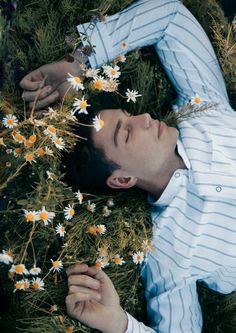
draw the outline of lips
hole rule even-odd
[[[164,122],[160,121],[159,122],[159,127],[158,138],[159,138],[165,129],[166,126]]]

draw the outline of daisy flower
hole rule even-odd
[[[11,250],[6,251],[4,250],[3,249],[1,254],[0,252],[0,262],[1,262],[7,265],[13,262],[13,254]]]
[[[114,259],[113,260],[113,261],[115,264],[120,266],[124,264],[126,262],[122,259],[124,258],[119,256],[121,255],[115,255]]]
[[[44,154],[45,156],[45,150],[41,147],[40,147],[36,149],[36,155],[39,157],[43,156]]]
[[[53,125],[49,125],[43,132],[45,135],[49,135],[48,136],[53,138],[56,137],[57,131],[57,130]]]
[[[59,223],[56,227],[55,229],[56,233],[60,235],[60,237],[64,237],[66,232],[65,229],[66,228]]]
[[[75,327],[71,325],[68,325],[66,328],[66,333],[73,333],[74,331],[74,329]]]
[[[24,215],[27,222],[33,222],[37,220],[38,220],[38,215],[36,211],[32,211],[24,210]]]
[[[58,309],[57,304],[56,306],[55,304],[50,307],[50,312],[54,312],[58,311]]]
[[[104,206],[102,209],[102,214],[104,217],[108,217],[111,213],[111,209],[110,211],[107,206]]]
[[[90,200],[88,200],[88,203],[86,207],[88,211],[92,212],[93,213],[94,213],[96,208],[96,204],[90,202]]]
[[[82,204],[83,199],[83,195],[80,191],[79,189],[78,191],[74,193],[76,197],[79,201],[80,204]]]
[[[88,78],[92,78],[97,77],[100,71],[100,69],[97,69],[91,68],[87,70],[85,74],[86,77]]]
[[[31,281],[31,285],[33,289],[44,290],[44,284],[43,280],[38,277],[37,278],[33,278]]]
[[[44,115],[49,116],[50,119],[56,119],[58,116],[58,112],[51,107],[49,107],[47,113]]]
[[[95,89],[99,90],[103,90],[104,82],[104,78],[101,76],[97,76],[96,78],[95,76],[92,82],[92,87]]]
[[[25,136],[23,136],[20,132],[14,131],[13,130],[12,135],[13,139],[17,142],[22,143],[26,140]]]
[[[27,140],[24,141],[24,146],[28,148],[29,148],[33,147],[33,143],[31,141]]]
[[[112,78],[111,78],[107,80],[104,80],[103,89],[104,91],[109,92],[116,92],[118,89],[119,81]]]
[[[96,229],[97,233],[102,234],[104,234],[106,232],[106,228],[105,225],[101,224],[97,226]]]
[[[20,264],[16,265],[12,265],[10,270],[8,271],[14,273],[21,275],[25,274],[26,275],[30,274],[28,273],[30,272],[26,269],[24,264]]]
[[[40,220],[43,220],[45,226],[48,225],[49,222],[53,222],[52,221],[55,216],[55,213],[53,212],[48,212],[45,208],[45,206],[43,206],[41,211],[38,212],[38,216],[36,217]]]
[[[36,276],[41,273],[41,268],[35,266],[29,270],[29,272],[31,275],[35,275]]]
[[[75,100],[73,104],[73,108],[74,106],[75,108],[73,111],[73,113],[76,113],[78,110],[79,115],[81,113],[88,114],[87,107],[92,106],[87,103],[87,100],[84,99],[86,97],[84,96],[83,95],[82,99],[79,99],[75,98]]]
[[[28,139],[31,143],[35,143],[37,139],[37,137],[34,133],[33,135],[31,135]]]
[[[25,289],[24,286],[24,280],[18,280],[20,281],[16,281],[15,286],[14,284],[15,287],[13,291],[14,293],[18,290],[24,290]]]
[[[56,148],[60,149],[58,150],[63,150],[65,147],[65,143],[63,139],[64,138],[57,138],[57,137],[53,139],[53,143],[55,144]]]
[[[53,272],[60,272],[63,267],[62,261],[58,260],[54,261],[51,259],[52,265],[51,270],[53,270]]]
[[[117,58],[117,61],[123,63],[127,60],[126,59],[125,55],[121,54],[119,54]]]
[[[22,148],[18,147],[14,149],[13,153],[15,157],[16,157],[20,156],[23,151]]]
[[[105,123],[104,122],[100,117],[100,113],[99,116],[94,116],[96,117],[92,119],[93,123],[93,126],[96,130],[96,132],[100,131],[103,127]]]
[[[81,79],[79,76],[73,76],[69,73],[68,72],[69,78],[67,78],[67,81],[70,83],[71,87],[77,91],[79,90],[83,90],[85,89]]]
[[[105,268],[105,267],[109,265],[109,263],[105,258],[101,257],[100,257],[96,260],[95,265],[95,267],[99,269]]]
[[[18,120],[15,115],[9,114],[10,115],[5,115],[7,116],[3,118],[2,121],[3,125],[6,127],[11,129],[17,126],[18,122]]]
[[[88,230],[87,228],[89,234],[93,234],[93,235],[97,234],[97,230],[96,226],[92,225],[88,226]]]
[[[49,148],[46,146],[45,149],[45,154],[49,156],[53,156],[53,151]]]
[[[134,102],[134,103],[136,102],[136,98],[142,96],[141,94],[138,94],[138,91],[134,90],[127,89],[126,93],[125,93],[127,97],[127,102],[131,101],[130,100]]]
[[[114,206],[114,202],[113,199],[108,199],[107,202],[107,206],[109,207],[113,207]]]
[[[120,74],[119,68],[120,70],[120,67],[116,65],[113,67],[108,65],[104,65],[103,68],[104,74],[110,78],[113,78],[114,79],[119,77],[121,73]]]
[[[74,204],[70,205],[70,203],[68,206],[64,208],[64,215],[66,220],[68,220],[72,219],[75,213],[75,211],[73,207],[74,207]]]
[[[203,101],[201,97],[197,94],[194,95],[196,96],[191,97],[190,103],[192,104],[190,105],[201,106]]]
[[[5,146],[6,146],[4,142],[4,139],[2,138],[0,138],[0,145]]]
[[[34,153],[29,152],[25,154],[24,157],[27,163],[28,161],[31,165],[33,161],[34,162],[36,163],[36,162],[34,158],[34,156],[35,158]]]
[[[139,252],[133,254],[132,258],[134,263],[137,265],[142,263],[144,259],[144,253],[140,251],[137,251]]]

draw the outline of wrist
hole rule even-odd
[[[116,309],[116,314],[113,316],[111,328],[110,326],[109,328],[107,324],[107,329],[102,332],[105,333],[125,333],[127,329],[128,325],[128,318],[126,312],[120,307],[121,308],[117,311]]]

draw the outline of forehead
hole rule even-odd
[[[112,144],[114,138],[114,134],[117,122],[123,117],[124,117],[124,112],[120,109],[106,109],[101,111],[100,110],[99,114],[101,118],[104,122],[104,126],[100,131],[96,132],[95,128],[93,128],[92,133],[92,138],[96,147],[103,148],[108,143]]]

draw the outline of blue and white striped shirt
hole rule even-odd
[[[205,101],[218,104],[197,117],[184,120],[178,127],[180,135],[177,147],[188,169],[176,170],[158,201],[152,202],[153,238],[153,247],[142,270],[142,275],[146,289],[149,323],[150,328],[139,322],[128,314],[128,324],[127,333],[159,332],[172,333],[202,332],[202,316],[196,289],[196,281],[203,281],[212,289],[225,294],[232,292],[236,289],[236,154],[236,115],[230,107],[222,74],[213,49],[204,31],[190,12],[177,0],[140,0],[122,11],[108,18],[106,22],[98,22],[91,36],[92,44],[96,44],[96,54],[90,55],[89,60],[92,67],[97,67],[115,58],[118,54],[127,52],[139,47],[153,45],[164,67],[178,94],[177,104],[184,104],[197,93]],[[78,25],[78,31],[88,33],[88,24]],[[125,50],[121,46],[122,41],[128,45]]]

